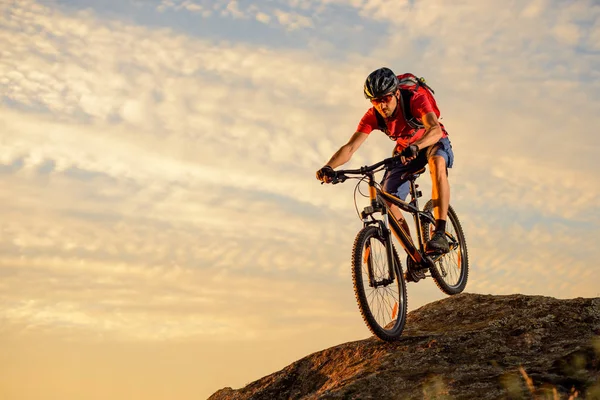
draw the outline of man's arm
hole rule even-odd
[[[326,164],[327,165],[334,169],[344,164],[349,161],[354,153],[362,144],[366,140],[369,135],[367,133],[359,132],[355,132],[346,144],[341,147],[331,158]]]
[[[422,122],[426,130],[423,136],[418,140],[411,144],[417,145],[419,149],[423,149],[436,143],[443,137],[443,132],[436,115],[434,112],[429,112],[422,118]]]

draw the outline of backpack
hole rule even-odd
[[[426,83],[424,78],[419,78],[411,73],[407,73],[399,75],[398,74],[400,94],[398,107],[401,107],[403,115],[407,124],[414,129],[411,136],[415,134],[417,130],[424,128],[421,120],[412,115],[410,108],[410,103],[414,94],[418,92],[424,94],[428,98],[434,109],[436,116],[439,117],[440,113],[434,97],[434,91]],[[375,108],[373,108],[378,122],[378,128],[388,135],[392,140],[396,140],[398,137],[392,137],[388,130],[384,119]]]

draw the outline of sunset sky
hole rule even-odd
[[[450,173],[451,202],[463,224],[470,253],[471,271],[466,292],[493,294],[521,293],[567,298],[600,296],[600,5],[599,1],[393,0],[272,0],[268,1],[202,0],[0,0],[0,399],[26,399],[203,399],[224,386],[240,387],[313,352],[370,336],[354,301],[350,269],[351,247],[361,224],[354,208],[354,184],[320,185],[314,174],[350,136],[369,105],[362,95],[363,80],[372,70],[384,66],[425,77],[434,90],[456,157]],[[353,167],[374,163],[391,154],[393,143],[380,132],[374,132],[346,166]],[[409,310],[445,297],[430,279],[408,287]],[[427,174],[420,180],[425,194],[431,193]]]

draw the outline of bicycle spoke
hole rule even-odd
[[[463,231],[457,216],[453,209],[449,204],[447,216],[445,237],[448,241],[449,247],[449,251],[442,255],[436,256],[434,264],[430,267],[431,275],[438,287],[444,292],[450,295],[454,295],[463,291],[465,287],[468,277],[468,254]],[[435,224],[426,220],[423,226],[423,231],[425,242],[434,236]],[[433,210],[433,201],[429,200],[423,209],[430,212]]]
[[[384,286],[370,287],[366,292],[367,301],[377,323],[384,327],[394,321],[397,316],[400,302],[399,299],[399,294],[397,290],[393,290],[395,286],[392,283]],[[389,271],[387,263],[387,254],[385,248],[378,239],[372,238],[365,247],[363,262],[366,266],[363,269],[363,275],[368,278],[367,267],[370,260],[373,275],[372,278],[374,283],[380,283],[388,278]]]
[[[392,246],[391,250],[392,259],[386,246],[393,244],[382,238],[380,228],[373,226],[367,226],[362,229],[357,236],[353,251],[353,279],[355,292],[360,311],[369,329],[378,337],[383,340],[390,341],[398,339],[402,333],[406,320],[406,288],[401,273],[401,268],[396,251]]]

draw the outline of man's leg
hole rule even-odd
[[[405,220],[401,211],[397,206],[388,202],[388,206],[390,206],[390,210],[391,212],[398,221],[401,226],[410,237],[410,231],[409,226],[406,220]]]
[[[428,160],[432,182],[432,198],[434,209],[434,216],[436,220],[446,220],[450,195],[450,191],[447,174],[446,163],[445,159],[441,156],[437,155],[429,158]]]
[[[394,195],[403,200],[405,200],[409,192],[409,185],[407,181],[401,179],[402,174],[407,171],[407,166],[403,165],[399,165],[392,170],[387,172],[382,183],[383,190]],[[388,202],[387,202],[391,212],[405,232],[410,236],[410,230],[407,221],[405,220],[401,211],[398,207]]]
[[[433,153],[436,155],[431,155],[428,160],[432,182],[432,193],[433,211],[436,222],[435,231],[433,235],[427,243],[426,252],[445,252],[449,251],[449,245],[445,233],[448,208],[449,205],[450,191],[447,174],[447,165],[444,156]]]

